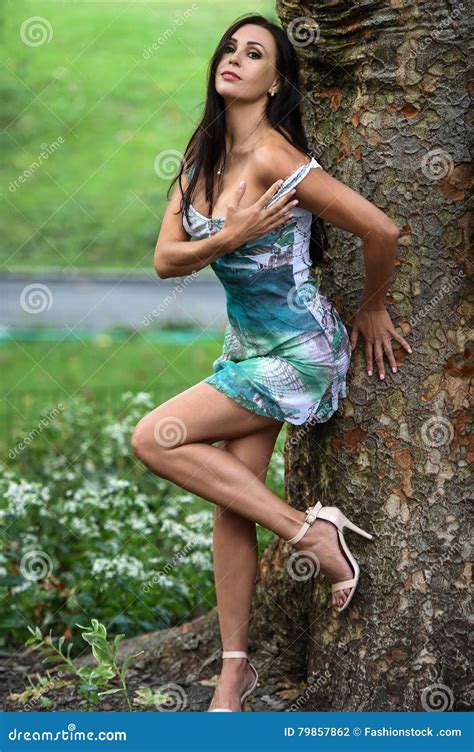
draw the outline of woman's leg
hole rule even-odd
[[[218,613],[222,645],[224,650],[247,650],[249,617],[258,561],[256,530],[255,523],[237,514],[228,508],[223,508],[216,505],[214,512],[213,557]],[[281,428],[279,424],[275,427],[271,426],[248,436],[223,442],[222,448],[241,460],[264,482],[276,440]],[[245,659],[236,658],[226,659],[222,659],[222,670],[209,710],[215,707],[226,707],[237,712],[240,708],[240,696],[252,683],[254,675]]]
[[[292,507],[275,494],[238,458],[218,447],[212,446],[213,442],[237,438],[253,434],[264,428],[281,426],[281,422],[254,413],[244,408],[206,382],[200,382],[156,408],[138,422],[132,437],[132,448],[141,461],[156,474],[220,506],[231,508],[234,512],[271,530],[284,540],[293,537],[300,528],[305,515]],[[310,550],[318,557],[322,572],[333,582],[349,579],[354,574],[337,543],[337,531],[332,523],[317,519],[295,548]],[[333,594],[331,605],[342,605],[350,591],[346,589]]]
[[[139,421],[133,432],[131,442],[134,453],[154,473],[222,507],[229,507],[235,512],[274,531],[278,536],[289,538],[300,528],[304,514],[294,509],[270,490],[240,459],[216,446],[212,446],[214,442],[248,436],[271,426],[282,426],[281,422],[250,412],[206,382],[200,382],[157,407]]]

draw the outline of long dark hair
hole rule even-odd
[[[178,177],[182,196],[181,211],[185,211],[188,219],[189,206],[192,201],[199,176],[203,170],[205,181],[205,198],[210,207],[210,216],[212,216],[214,187],[214,171],[220,164],[225,165],[225,133],[224,100],[215,87],[216,70],[229,40],[240,27],[247,24],[253,24],[263,27],[272,33],[277,49],[276,70],[280,78],[280,84],[275,96],[269,96],[264,116],[273,127],[290,143],[299,150],[309,156],[314,156],[308,142],[302,125],[301,106],[302,97],[300,79],[299,63],[293,46],[286,33],[281,27],[259,14],[247,14],[240,17],[225,31],[212,57],[209,68],[205,109],[201,120],[187,144],[182,165],[178,174],[173,180],[167,195]],[[323,220],[316,215],[312,215],[309,250],[312,267],[325,261],[323,255],[328,246],[328,239]],[[183,191],[181,176],[194,162],[195,166],[187,190]]]

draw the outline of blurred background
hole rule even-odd
[[[211,555],[212,505],[151,474],[130,453],[130,435],[138,420],[157,405],[208,376],[221,349],[226,318],[224,294],[210,267],[182,287],[174,280],[159,280],[153,268],[153,255],[171,179],[202,111],[209,60],[224,29],[237,17],[254,10],[276,20],[272,2],[208,2],[49,2],[20,0],[4,8],[2,100],[2,152],[5,158],[1,211],[1,297],[2,461],[0,504],[3,526],[0,560],[1,612],[0,645],[17,649],[29,635],[28,626],[62,635],[79,651],[76,623],[95,617],[114,632],[132,635],[185,621],[215,605]],[[283,430],[268,474],[269,485],[283,494]],[[259,529],[259,545],[264,546],[272,536]]]

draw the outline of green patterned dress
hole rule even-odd
[[[212,365],[213,373],[204,380],[242,406],[258,414],[297,425],[327,421],[338,409],[338,399],[346,397],[346,374],[350,364],[351,350],[349,335],[332,301],[320,294],[318,284],[311,275],[309,249],[311,213],[298,205],[292,208],[293,217],[269,232],[240,246],[210,264],[225,289],[228,319],[222,352]],[[226,218],[208,219],[191,205],[182,218],[184,228],[192,238],[201,239],[219,231]],[[286,179],[276,194],[267,202],[268,206],[302,180],[312,168],[322,167],[312,156],[310,161],[302,164]]]

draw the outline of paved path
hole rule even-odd
[[[171,323],[186,328],[199,327],[224,328],[226,320],[225,293],[217,278],[208,274],[162,280],[153,275],[127,276],[102,275],[98,277],[76,274],[50,273],[36,276],[4,273],[0,277],[0,325],[5,328],[40,326],[86,329],[100,331],[107,327],[122,326],[141,328],[158,328]]]

